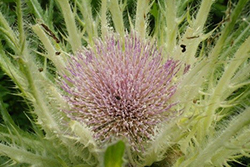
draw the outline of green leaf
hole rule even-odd
[[[158,17],[158,12],[159,10],[156,2],[154,2],[153,6],[150,12],[153,16],[156,20]]]
[[[105,152],[104,159],[104,163],[105,167],[121,167],[123,162],[122,158],[125,150],[125,146],[124,142],[121,141],[117,142],[117,143],[110,146],[109,146]]]

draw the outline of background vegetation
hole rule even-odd
[[[18,95],[20,92],[15,86],[15,85],[8,76],[6,76],[0,68],[0,98],[2,98],[6,108],[9,112],[13,119],[20,128],[25,130],[32,131],[31,125],[29,120],[28,120],[27,116],[31,116],[28,111],[29,111],[27,103],[22,97]],[[226,0],[218,0],[212,7],[212,11],[211,15],[209,19],[211,23],[207,27],[208,31],[212,29],[218,25],[226,16],[228,11],[225,10],[228,8],[226,7],[237,1],[235,0],[230,1]],[[16,0],[0,0],[0,10],[8,14],[8,20],[14,28],[16,25],[15,2]],[[53,19],[53,24],[52,22],[54,28],[63,30],[65,28],[62,24],[63,18],[57,13],[59,9],[54,8],[50,10],[54,12],[50,15]],[[150,12],[151,16],[150,17],[150,26],[153,28],[155,24],[155,20],[156,14],[155,10],[157,10],[157,0],[153,6],[154,6]],[[250,159],[244,157],[239,160],[242,164],[242,165],[234,163],[230,164],[233,166],[250,166]],[[28,6],[27,7],[25,12],[28,13],[26,20],[28,22],[33,22],[33,15],[30,11],[34,10]],[[127,10],[131,11],[135,10],[135,5],[134,0],[128,0],[128,8]],[[92,0],[92,5],[93,9],[99,9],[100,0]],[[45,9],[49,4],[49,0],[40,0],[41,5]],[[5,41],[1,37],[1,31],[0,34],[0,45],[2,45],[4,49],[9,50],[5,45]],[[191,3],[195,11],[195,7],[199,1],[195,1]],[[155,167],[158,166],[162,166],[161,162],[151,165]],[[0,116],[0,124],[3,120]],[[243,90],[239,90],[238,89],[239,93]],[[37,47],[38,50],[42,48]]]

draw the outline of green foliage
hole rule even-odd
[[[30,122],[27,118],[27,115],[25,115],[25,111],[27,111],[28,107],[24,100],[21,96],[18,96],[18,91],[14,88],[15,86],[14,84],[9,77],[5,75],[3,71],[0,70],[0,90],[1,94],[0,95],[0,99],[2,99],[4,103],[4,107],[8,110],[13,119],[18,126],[25,130],[31,130],[31,126]],[[0,124],[2,122],[1,120]],[[0,120],[2,119],[1,117]]]
[[[104,157],[104,166],[107,167],[122,167],[123,162],[123,158],[125,149],[125,145],[124,142],[120,141],[118,141],[118,142],[108,147],[105,152]]]
[[[203,0],[199,2],[190,0],[146,1],[91,0],[93,1],[77,0],[73,1],[61,0],[44,1],[40,0],[1,0],[0,5],[0,66],[3,71],[0,70],[0,109],[2,117],[0,119],[0,165],[12,166],[76,166],[98,166],[103,162],[106,167],[113,166],[121,167],[127,163],[136,166],[161,166],[165,165],[174,166],[237,166],[237,160],[249,166],[250,146],[249,140],[250,132],[250,102],[250,67],[249,63],[250,21],[248,8],[250,4],[248,0],[230,1],[220,0],[215,3],[209,0]],[[178,101],[175,110],[183,112],[163,123],[153,141],[149,142],[144,153],[138,153],[131,151],[121,140],[103,150],[93,138],[91,131],[87,126],[76,121],[70,120],[61,109],[68,107],[62,97],[62,92],[57,82],[58,72],[64,71],[68,58],[68,54],[75,54],[81,46],[93,47],[95,38],[102,37],[108,33],[118,32],[121,36],[126,31],[136,30],[141,37],[156,41],[159,46],[163,51],[163,61],[170,57],[190,66],[189,72],[178,74],[175,79],[179,81],[179,88],[172,100]],[[182,51],[180,45],[186,45],[186,52]],[[142,1],[144,6],[137,7]]]

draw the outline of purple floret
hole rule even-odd
[[[145,42],[136,37],[136,35],[126,35],[124,44],[120,38],[116,39],[114,36],[105,38],[105,40],[97,39],[93,48],[85,48],[70,59],[67,67],[68,75],[63,75],[62,86],[66,93],[65,97],[70,107],[70,111],[64,111],[73,119],[82,122],[92,129],[96,140],[100,143],[106,143],[118,138],[122,138],[127,140],[133,149],[140,152],[144,149],[142,145],[151,139],[154,135],[157,124],[165,120],[171,113],[170,109],[174,104],[170,102],[170,97],[175,93],[177,85],[172,80],[178,70],[178,62],[170,59],[166,63],[162,63],[162,53],[157,48],[155,43]]]

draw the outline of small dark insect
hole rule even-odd
[[[118,100],[121,100],[121,97],[120,96],[116,96],[114,97]]]
[[[188,39],[200,38],[199,37],[199,35],[195,35],[197,36],[185,37]]]
[[[62,53],[58,51],[54,53],[57,55],[60,55]]]
[[[186,45],[182,44],[180,46],[182,49],[183,54],[186,50]]]
[[[41,72],[43,71],[43,68],[39,68],[38,71]]]
[[[44,25],[46,24],[41,24],[41,26],[47,31],[45,32],[57,42],[55,43],[60,43],[60,41],[55,35],[48,27],[49,26]]]

